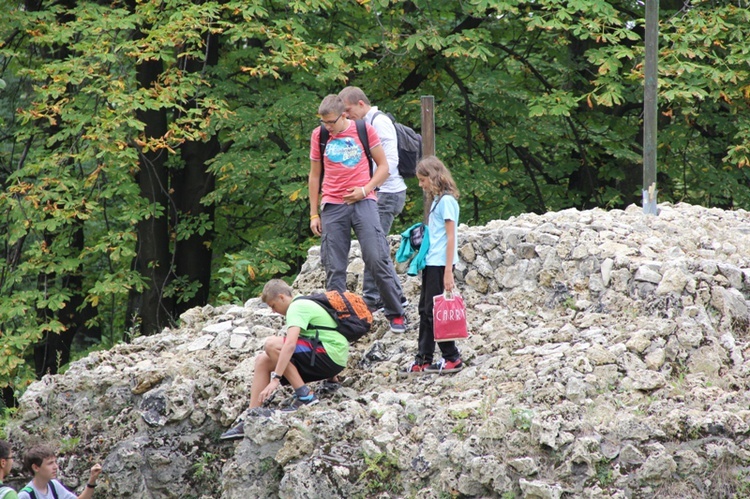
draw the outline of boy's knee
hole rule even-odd
[[[266,339],[264,346],[264,353],[270,356],[272,356],[279,351],[280,351],[283,345],[283,338],[276,336],[271,336]]]
[[[264,351],[263,351],[256,356],[255,361],[255,365],[257,366],[261,366],[265,364],[270,363],[270,358],[268,354]]]

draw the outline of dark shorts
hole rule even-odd
[[[291,363],[294,364],[303,380],[307,383],[331,378],[341,372],[345,368],[332,361],[322,346],[318,346],[315,352],[315,364],[311,366],[313,354],[309,340],[300,337],[297,342],[297,346],[291,358]],[[289,385],[288,381],[284,378],[281,378],[281,385]]]

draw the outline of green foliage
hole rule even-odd
[[[364,459],[366,468],[359,476],[358,483],[363,483],[365,488],[366,496],[370,497],[374,494],[385,492],[393,494],[400,494],[403,490],[403,485],[398,477],[400,472],[397,456],[384,453],[379,453],[374,456],[364,455]]]
[[[193,479],[198,483],[213,483],[218,479],[219,473],[217,469],[218,456],[210,452],[203,452],[197,460],[192,466]]]
[[[60,451],[63,455],[71,452],[75,450],[79,443],[80,443],[81,439],[80,437],[69,437],[61,440],[60,445]]]
[[[516,428],[523,431],[530,431],[534,415],[532,410],[527,409],[511,408],[511,424]]]
[[[596,469],[596,479],[599,485],[605,489],[613,484],[615,480],[613,470],[611,464],[609,460],[604,459],[596,463],[595,467]]]
[[[7,425],[9,421],[13,418],[16,412],[16,408],[2,407],[0,410],[0,439],[7,440],[8,436],[6,432]]]

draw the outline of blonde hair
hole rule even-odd
[[[460,194],[455,182],[450,172],[444,164],[435,156],[426,156],[421,159],[417,165],[416,172],[417,175],[429,178],[430,180],[434,196],[446,194],[449,194],[458,199]]]
[[[346,108],[345,104],[339,96],[335,94],[328,94],[323,100],[319,106],[318,111],[318,115],[323,116],[329,114],[333,114],[340,115],[345,112]]]
[[[275,299],[280,295],[292,296],[292,288],[287,283],[280,279],[272,279],[266,283],[263,289],[261,297],[262,301],[267,304]]]
[[[342,100],[346,104],[354,105],[361,101],[369,106],[370,102],[367,97],[365,93],[358,87],[354,86],[348,86],[341,90],[338,95]]]

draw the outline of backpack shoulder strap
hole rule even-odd
[[[323,180],[324,174],[324,158],[326,146],[330,138],[330,135],[327,129],[322,125],[320,125],[319,145],[320,155],[321,170],[320,177],[320,190],[322,191]]]
[[[375,113],[374,113],[371,119],[370,124],[373,125],[375,118],[376,118],[380,115],[384,115],[386,114],[379,110]]]
[[[51,490],[54,497],[54,499],[59,499],[59,497],[55,487],[52,481],[50,481],[48,485]]]
[[[373,160],[370,149],[369,139],[366,128],[366,124],[364,120],[355,120],[358,136],[363,145],[368,162],[370,166],[368,169],[371,177],[373,176]]]
[[[330,139],[330,135],[327,129],[322,125],[320,125],[319,145],[320,151],[321,161],[321,165],[323,164],[324,158],[325,149],[328,141]]]
[[[37,499],[34,491],[31,487],[27,486],[23,488],[18,492],[26,492],[29,496],[32,499]]]

